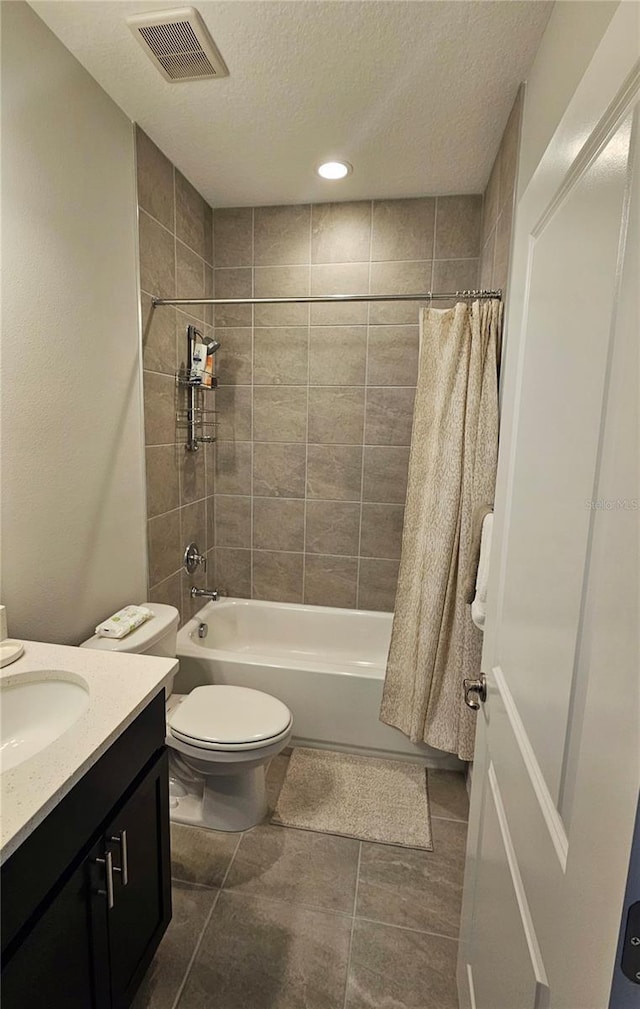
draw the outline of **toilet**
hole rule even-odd
[[[265,773],[266,763],[289,743],[293,730],[293,718],[287,706],[271,695],[254,689],[225,685],[200,685],[186,695],[172,694],[172,683],[167,686],[167,743],[170,760],[170,816],[173,821],[224,831],[240,831],[256,825],[267,813]],[[82,643],[81,647],[175,658],[179,614],[175,608],[166,604],[143,603],[155,615],[123,639],[94,636]]]

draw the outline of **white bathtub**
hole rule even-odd
[[[207,605],[179,631],[177,651],[181,666],[174,689],[181,694],[206,683],[241,685],[263,690],[286,702],[294,716],[294,743],[419,761],[433,767],[461,768],[462,764],[454,757],[425,745],[412,744],[402,733],[380,722],[378,718],[393,614],[226,598]],[[199,624],[206,623],[209,631],[205,640],[198,637]]]

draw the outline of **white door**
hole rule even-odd
[[[488,696],[479,713],[458,971],[461,1009],[607,1009],[640,779],[638,620],[639,541],[638,394],[640,196],[638,4],[622,3],[517,209],[505,373],[503,420],[495,509],[494,542],[483,660]]]

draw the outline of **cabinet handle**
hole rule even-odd
[[[97,892],[102,895],[106,895],[107,899],[107,905],[109,910],[114,907],[113,863],[112,858],[112,853],[106,850],[105,858],[96,858],[96,863],[105,866],[105,876],[106,890],[98,890]]]
[[[119,834],[111,837],[111,841],[120,845],[121,853],[121,867],[114,866],[113,871],[121,874],[122,887],[127,886],[128,882],[128,856],[127,833],[126,829],[122,829]]]

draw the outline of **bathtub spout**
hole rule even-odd
[[[217,601],[219,597],[219,592],[216,590],[201,589],[194,586],[191,589],[190,594],[192,599],[199,598],[207,598],[213,601]]]

